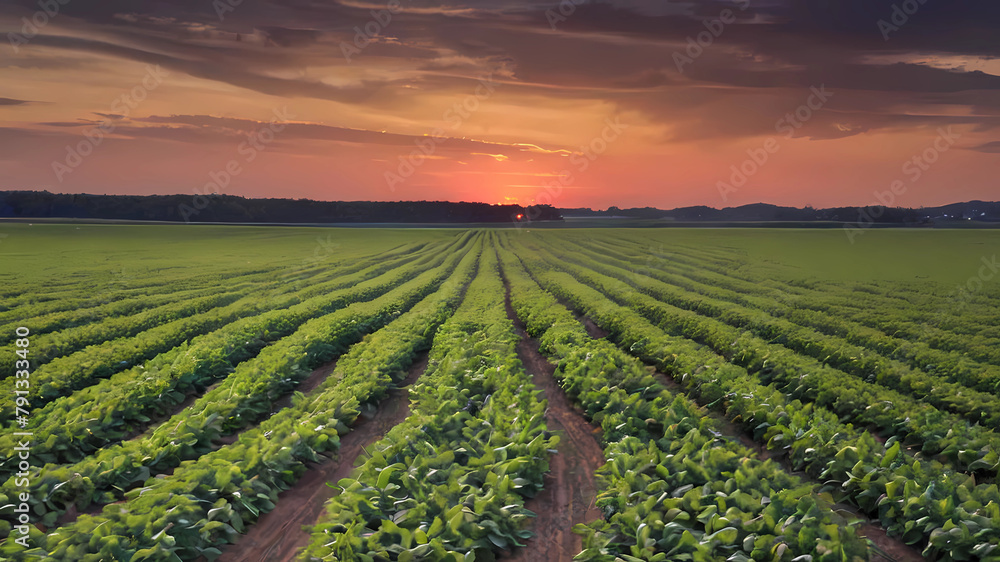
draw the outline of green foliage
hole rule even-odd
[[[38,506],[39,514],[64,512],[70,503],[86,506],[95,501],[106,501],[110,492],[132,488],[155,474],[177,467],[183,461],[200,457],[214,448],[212,443],[222,435],[234,433],[271,415],[274,401],[288,393],[315,368],[330,361],[368,333],[384,326],[432,292],[451,275],[464,253],[436,254],[424,257],[432,267],[415,276],[404,272],[396,274],[397,286],[370,301],[358,301],[336,311],[305,322],[292,334],[267,347],[253,359],[239,364],[220,384],[196,400],[190,409],[178,413],[157,426],[144,436],[102,449],[77,463],[69,465],[47,465],[32,474],[30,494],[43,500]],[[83,493],[79,488],[81,481],[76,475],[88,478],[95,488],[94,494]],[[0,489],[11,498],[17,489],[15,478],[10,478]],[[7,510],[0,509],[5,518],[11,517]],[[468,236],[460,243],[468,247]]]
[[[779,547],[791,556],[810,556],[818,560],[866,560],[866,546],[815,490],[782,471],[776,464],[748,458],[749,451],[734,442],[723,440],[711,420],[691,401],[668,392],[641,363],[607,341],[590,339],[579,322],[531,279],[520,262],[530,263],[530,271],[544,277],[543,264],[533,255],[519,248],[517,255],[504,249],[500,253],[512,291],[512,304],[531,334],[539,338],[541,349],[559,362],[556,374],[567,393],[604,432],[608,462],[599,472],[605,487],[596,500],[606,519],[576,529],[584,538],[584,549],[578,560],[718,560],[752,556],[768,560]],[[560,288],[575,287],[573,280],[560,278]],[[767,549],[767,558],[761,558],[761,549]]]
[[[73,523],[56,529],[39,542],[48,555],[59,559],[186,560],[203,556],[211,560],[263,512],[273,509],[279,492],[288,488],[305,469],[305,461],[317,462],[319,454],[337,450],[340,437],[357,417],[362,406],[381,399],[418,352],[429,344],[428,326],[440,326],[457,304],[463,287],[472,276],[478,252],[470,249],[470,237],[465,237],[458,252],[446,258],[446,264],[434,268],[369,303],[358,302],[330,316],[307,322],[296,334],[301,340],[318,342],[355,337],[356,333],[337,334],[344,326],[368,330],[375,321],[362,315],[381,310],[388,324],[351,348],[338,362],[336,370],[313,391],[241,435],[236,442],[181,464],[170,476],[149,478],[148,466],[143,473],[144,486],[128,491],[125,502],[106,506],[100,516],[81,516]],[[4,548],[7,554],[21,554],[8,543]],[[309,356],[307,349],[298,355]]]
[[[948,439],[957,463],[992,476],[997,471],[989,443],[993,433],[976,426],[971,426],[890,390],[834,371],[790,350],[696,312],[679,309],[644,294],[632,285],[636,276],[623,273],[611,277],[596,272],[610,268],[587,258],[551,259],[542,262],[532,257],[533,270],[545,287],[591,317],[625,349],[673,375],[695,396],[706,398],[774,452],[787,455],[793,466],[827,483],[830,491],[857,504],[864,511],[880,521],[891,534],[900,535],[927,549],[925,553],[945,559],[964,560],[972,550],[1000,539],[1000,526],[992,515],[1000,500],[995,484],[980,484],[938,462],[902,454],[894,439],[882,446],[868,433],[841,422],[844,417],[891,428],[904,436],[901,444],[919,443],[926,453],[942,452],[939,444]],[[973,537],[952,530],[947,541],[932,542],[956,515],[943,508],[962,504],[968,511],[957,516],[974,518],[984,523]],[[889,502],[884,485],[901,477],[914,481],[913,495]],[[717,386],[729,390],[723,401],[716,399]],[[580,255],[556,246],[561,256]],[[555,266],[573,274],[550,271]],[[549,255],[546,249],[537,248],[538,255]],[[708,396],[701,395],[701,388],[708,388]],[[942,509],[925,509],[933,503]],[[660,330],[651,320],[674,335]]]
[[[577,232],[497,234],[415,231],[370,231],[333,229],[338,251],[301,259],[318,247],[314,229],[83,226],[86,249],[61,225],[10,225],[15,234],[32,237],[40,254],[20,256],[22,272],[5,272],[0,309],[0,370],[13,366],[12,333],[21,324],[32,330],[32,464],[32,518],[49,532],[30,527],[35,556],[69,560],[213,560],[302,474],[305,464],[334,452],[356,418],[386,395],[418,353],[433,344],[428,372],[412,391],[411,416],[375,445],[354,474],[340,482],[305,556],[325,560],[490,560],[532,536],[524,500],[538,493],[555,438],[545,431],[544,409],[515,355],[516,337],[505,314],[498,260],[516,313],[557,366],[555,374],[566,394],[602,432],[608,461],[600,471],[602,520],[576,527],[585,544],[578,560],[830,560],[864,560],[866,547],[832,502],[847,502],[932,560],[1000,560],[1000,496],[995,481],[999,469],[1000,309],[991,286],[956,302],[937,281],[908,280],[897,272],[868,275],[856,268],[825,280],[808,272],[827,271],[844,253],[795,257],[772,252],[795,245],[766,233],[605,231],[601,238]],[[30,556],[9,540],[18,488],[10,478],[0,491],[0,558],[16,560]],[[691,399],[723,416],[796,474],[724,437],[722,428]],[[335,372],[308,394],[297,393],[288,407],[275,411],[275,401],[290,394],[312,368],[339,357]],[[67,508],[83,509],[105,503],[104,511],[53,528]],[[560,300],[607,331],[608,339],[594,340]],[[687,397],[673,393],[645,362],[672,376]],[[12,422],[6,422],[0,445],[3,456],[13,451]],[[190,395],[202,395],[192,407],[158,424]],[[121,262],[128,255],[135,273],[108,276]],[[11,477],[16,457],[1,457],[0,476]],[[830,250],[822,233],[796,233]],[[221,446],[218,438],[239,433],[234,442]],[[789,263],[812,264],[804,275]],[[0,404],[10,414],[10,394]]]
[[[422,271],[425,267],[411,268],[402,266],[425,255],[416,253],[399,259],[389,259],[385,256],[352,267],[359,270],[353,274],[343,270],[334,280],[315,284],[292,295],[279,294],[262,302],[256,295],[248,300],[262,313],[235,321],[213,332],[198,337],[137,367],[51,403],[33,412],[30,428],[36,441],[32,449],[32,459],[39,464],[78,462],[101,448],[147,426],[152,417],[166,415],[192,392],[198,392],[232,372],[238,364],[254,357],[266,346],[292,333],[307,320],[335,311],[354,302],[370,300]],[[17,459],[4,456],[0,474],[9,478]],[[2,450],[11,452],[17,443],[12,434],[0,436],[0,445],[8,445]]]
[[[411,416],[371,448],[372,453],[351,477],[336,484],[342,491],[327,504],[325,517],[313,528],[313,539],[302,559],[323,560],[491,560],[492,553],[518,545],[532,534],[524,528],[531,513],[523,507],[524,498],[536,495],[548,466],[548,450],[555,445],[555,438],[545,438],[544,408],[515,354],[516,336],[503,308],[503,288],[497,275],[495,255],[488,250],[480,263],[478,275],[469,287],[461,306],[435,335],[428,369],[411,391]]]

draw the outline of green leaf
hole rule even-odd
[[[398,468],[394,465],[388,466],[382,469],[379,475],[377,482],[377,488],[384,490],[389,483],[392,475]]]
[[[706,537],[706,540],[713,540],[718,541],[722,544],[725,545],[735,544],[739,535],[738,529],[734,527],[726,527]]]
[[[454,515],[449,522],[449,526],[452,532],[458,533],[461,527],[464,522],[464,514],[460,511]]]

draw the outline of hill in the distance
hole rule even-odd
[[[971,201],[936,207],[911,208],[863,207],[842,207],[822,209],[786,207],[762,203],[719,209],[703,206],[696,206],[665,210],[650,207],[623,209],[611,207],[603,211],[597,211],[587,208],[567,208],[558,210],[566,218],[625,218],[655,220],[693,222],[824,222],[853,223],[864,222],[917,224],[933,222],[962,220],[985,222],[1000,222],[1000,202]]]

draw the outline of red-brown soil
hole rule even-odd
[[[872,524],[863,524],[858,530],[860,535],[865,537],[872,541],[878,549],[884,552],[886,557],[872,550],[871,562],[921,562],[925,560],[917,548],[907,545],[897,538],[887,536],[886,531],[878,525]]]
[[[580,316],[576,317],[583,325],[588,334],[595,339],[602,339],[607,337],[608,333],[596,324],[593,320],[586,316]]]
[[[225,548],[219,562],[289,562],[295,559],[296,553],[308,544],[310,536],[302,527],[314,524],[322,513],[324,503],[336,492],[325,483],[336,484],[339,480],[350,476],[356,461],[363,453],[363,448],[381,439],[390,429],[404,420],[409,413],[409,387],[425,370],[428,362],[426,354],[409,369],[407,376],[398,388],[393,389],[370,417],[362,414],[349,432],[341,440],[337,457],[309,467],[307,471],[292,488],[281,493],[275,509],[261,516],[256,524],[249,526],[246,534],[239,537],[237,543]],[[298,390],[303,391],[304,383]]]
[[[507,310],[521,338],[517,347],[518,355],[537,388],[542,390],[542,398],[547,400],[546,421],[549,431],[558,432],[560,440],[556,448],[557,453],[550,456],[550,472],[546,474],[544,488],[537,496],[528,500],[524,506],[538,515],[532,522],[532,529],[537,535],[503,559],[521,562],[550,562],[569,561],[583,549],[581,537],[572,533],[572,527],[578,523],[585,523],[601,518],[601,513],[593,504],[598,489],[594,472],[606,462],[599,441],[599,429],[587,422],[582,413],[575,409],[553,376],[555,367],[538,352],[538,342],[526,334],[507,300]]]

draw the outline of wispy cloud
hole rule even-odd
[[[30,101],[22,100],[7,98],[0,97],[0,106],[14,106],[35,103]]]

